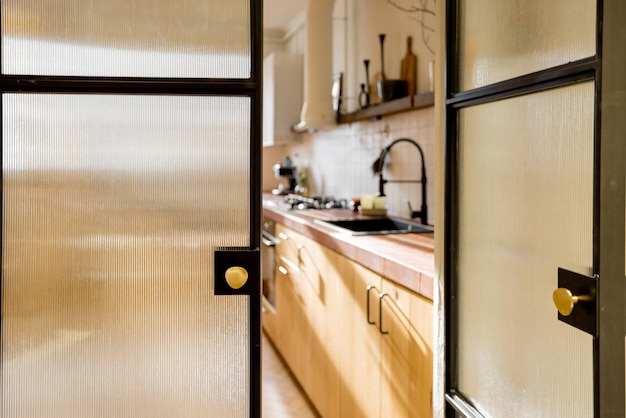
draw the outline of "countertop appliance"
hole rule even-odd
[[[275,194],[285,194],[294,193],[297,182],[297,167],[293,166],[290,162],[288,164],[284,163],[278,163],[273,166],[273,171],[276,178],[285,178],[289,181],[287,187],[282,183],[278,185],[278,188],[271,191]]]

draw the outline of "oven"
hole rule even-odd
[[[275,272],[276,268],[275,247],[277,243],[277,239],[275,237],[275,222],[264,217],[262,221],[262,238],[261,257],[262,279],[262,293],[266,303],[270,305],[271,308],[275,308]]]

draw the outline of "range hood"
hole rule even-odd
[[[304,59],[304,103],[302,107],[299,123],[293,126],[293,130],[297,132],[313,131],[323,127],[333,125],[335,121],[335,116],[332,105],[331,89],[332,85],[332,40],[333,24],[332,17],[334,0],[308,0],[306,12]]]

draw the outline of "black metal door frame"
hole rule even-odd
[[[626,295],[624,282],[625,198],[624,165],[626,154],[623,138],[626,128],[625,81],[624,72],[626,62],[621,41],[626,38],[623,20],[626,15],[626,8],[620,0],[597,0],[596,56],[468,91],[458,91],[458,29],[457,14],[461,0],[446,0],[445,59],[445,169],[444,300],[446,348],[445,357],[446,370],[445,379],[446,417],[483,417],[458,390],[457,369],[457,325],[458,275],[455,256],[458,235],[457,170],[458,113],[463,108],[587,81],[595,81],[594,171],[593,272],[600,277],[598,287],[598,337],[593,341],[594,393],[594,414],[595,418],[624,416],[624,351],[625,317],[624,302]]]
[[[261,239],[261,214],[262,208],[261,183],[262,145],[261,141],[262,123],[263,19],[263,0],[250,0],[250,21],[251,75],[248,79],[162,78],[138,77],[83,77],[69,76],[7,75],[0,73],[0,95],[7,93],[64,93],[87,94],[133,94],[156,95],[201,95],[247,97],[251,99],[250,148],[250,243],[250,250],[259,251]],[[250,417],[261,417],[261,296],[260,291],[249,296],[249,307],[250,345],[249,349],[250,369],[249,373],[250,389]],[[0,118],[0,136],[2,131],[2,118]],[[0,58],[2,40],[0,30]],[[2,214],[2,205],[0,205],[0,217]],[[0,100],[0,113],[3,105]],[[2,295],[0,286],[0,301]]]

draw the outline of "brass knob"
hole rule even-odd
[[[573,295],[569,289],[563,288],[557,288],[553,293],[553,300],[556,307],[560,314],[564,316],[569,316],[572,312],[576,303],[578,303],[581,298],[579,296]]]
[[[248,278],[248,273],[246,269],[238,266],[234,266],[229,268],[225,273],[225,277],[228,284],[231,288],[236,289],[240,289],[247,282]]]

